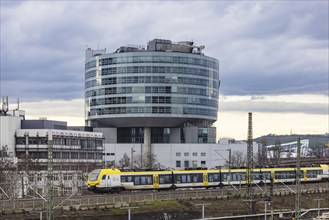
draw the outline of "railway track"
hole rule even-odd
[[[138,204],[148,203],[159,200],[186,199],[202,199],[206,198],[213,199],[218,199],[237,196],[242,197],[247,195],[247,188],[245,187],[232,186],[230,187],[207,189],[183,189],[172,191],[126,191],[119,194],[75,195],[72,195],[68,197],[54,197],[53,199],[54,209],[61,209],[65,210],[76,209],[87,209],[94,208],[98,206],[117,207],[128,206],[131,204],[137,205]],[[46,210],[47,204],[47,200],[40,198],[33,198],[29,199],[0,200],[0,215],[7,212],[11,213],[15,210],[19,212],[43,211]],[[274,185],[272,192],[269,185],[261,187],[253,187],[252,192],[254,196],[269,197],[272,193],[274,197],[280,195],[280,196],[291,195],[295,193],[295,185]],[[316,193],[329,192],[329,183],[324,183],[302,184],[301,188],[303,193]]]

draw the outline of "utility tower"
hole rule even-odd
[[[248,196],[251,197],[251,189],[252,179],[253,161],[253,143],[252,118],[252,114],[250,111],[248,114],[248,129],[247,148],[247,176],[248,192]]]
[[[301,170],[300,163],[300,147],[301,149],[300,136],[297,140],[297,150],[296,167],[296,186],[295,203],[295,219],[297,220],[301,219],[300,212],[301,212],[300,205],[301,188],[300,187]]]
[[[48,165],[47,184],[47,220],[52,220],[53,218],[53,154],[52,156],[53,150],[53,139],[52,134],[50,131],[48,134]]]

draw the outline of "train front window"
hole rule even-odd
[[[91,172],[89,180],[92,181],[93,181],[97,180],[100,173],[100,169],[96,170],[95,170]]]

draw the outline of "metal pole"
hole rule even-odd
[[[229,172],[231,172],[231,149],[228,149],[229,153]]]
[[[208,204],[194,204],[197,206],[202,206],[202,220],[206,219],[205,218],[205,213],[204,206],[206,205],[210,205]]]
[[[320,216],[320,200],[318,200],[318,216]]]
[[[248,128],[247,147],[247,177],[248,193],[248,197],[251,197],[251,188],[252,178],[253,162],[253,138],[252,119],[252,114],[250,111],[248,114]]]
[[[317,216],[320,216],[320,202],[325,199],[313,199],[317,201],[318,207],[318,211]]]
[[[202,204],[202,220],[204,220],[204,204]]]
[[[131,211],[129,207],[128,209],[128,220],[132,219],[131,218]]]
[[[301,192],[300,183],[301,174],[300,159],[300,153],[301,149],[299,148],[301,147],[300,140],[300,136],[297,140],[297,150],[296,167],[296,192],[297,190],[295,197],[295,219],[297,220],[301,219],[300,201]]]
[[[228,166],[229,170],[229,178],[230,176],[229,181],[230,181],[232,176],[231,175],[231,149],[227,149],[229,152],[229,165],[228,163],[229,167]]]
[[[134,151],[132,147],[131,149],[131,171],[133,168],[133,155]]]
[[[141,142],[141,168],[143,168],[143,145]]]
[[[265,202],[265,208],[264,212],[265,212],[264,220],[267,220],[267,202]]]
[[[53,187],[53,154],[52,156],[53,150],[52,151],[53,145],[53,139],[52,134],[50,131],[48,134],[48,166],[47,185],[47,220],[52,220],[53,218],[53,197],[52,193]]]

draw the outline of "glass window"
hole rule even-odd
[[[206,156],[206,154],[207,153],[203,152],[202,151],[201,156]]]
[[[192,154],[193,156],[197,156],[199,154],[197,152],[193,152]]]
[[[176,156],[181,156],[181,152],[176,152]]]
[[[186,175],[182,175],[181,177],[182,183],[186,183],[187,182]]]
[[[181,167],[181,161],[176,161],[176,167]]]
[[[186,152],[185,151],[184,156],[189,156],[189,154],[190,153]]]

